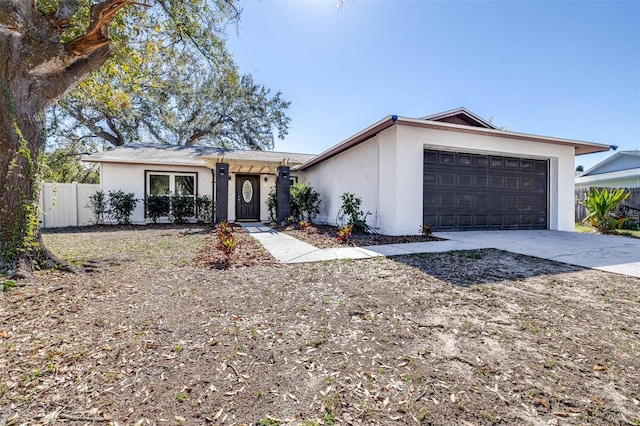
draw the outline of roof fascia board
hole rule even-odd
[[[382,119],[347,139],[326,150],[310,160],[296,167],[295,170],[304,170],[325,160],[349,149],[369,139],[384,130],[392,126],[396,120],[395,116],[387,116]]]
[[[576,155],[581,155],[591,153],[608,151],[611,147],[608,145],[591,142],[552,137],[513,132],[504,131],[496,129],[486,129],[449,123],[428,121],[401,117],[397,119],[397,124],[402,124],[411,126],[453,131],[464,133],[476,134],[488,136],[530,141],[560,145],[574,146],[576,149]]]
[[[168,162],[158,161],[131,160],[123,159],[114,159],[96,158],[92,158],[89,156],[81,159],[81,161],[87,162],[98,163],[114,163],[135,164],[148,165],[146,164],[161,165],[191,166],[199,167],[197,166],[204,166],[204,162],[200,163],[199,162],[177,161]]]
[[[395,124],[449,131],[499,137],[504,138],[570,146],[575,147],[575,155],[581,155],[591,153],[608,151],[611,147],[605,144],[551,137],[504,131],[496,129],[489,129],[421,119],[415,119],[403,117],[387,116],[369,127],[327,150],[296,168],[298,170],[304,170],[322,162],[367,140],[383,130]]]

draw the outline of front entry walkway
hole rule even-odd
[[[379,256],[381,255],[362,248],[351,247],[327,249],[321,249],[290,236],[279,232],[261,223],[239,223],[246,231],[259,241],[272,256],[281,263],[298,263],[315,262],[342,259],[364,259]]]
[[[261,223],[237,223],[259,241],[272,256],[281,263],[301,263],[325,261],[344,259],[364,259],[376,257],[434,252],[443,252],[455,250],[469,250],[483,248],[475,244],[456,241],[435,241],[419,243],[413,243],[359,247],[345,247],[320,249],[312,245],[275,230]]]
[[[539,231],[488,231],[442,232],[433,235],[446,239],[441,241],[360,247],[350,247],[321,249],[282,233],[260,223],[240,223],[244,228],[255,238],[281,263],[300,263],[348,259],[363,259],[376,257],[452,251],[457,250],[472,250],[492,248],[585,267],[632,276],[640,277],[640,239],[631,238],[545,230]]]

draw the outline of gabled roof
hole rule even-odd
[[[232,150],[213,147],[165,145],[161,144],[143,144],[133,143],[112,148],[83,157],[83,161],[101,163],[112,163],[151,164],[197,166],[205,166],[206,159],[224,158],[224,161],[249,161],[279,163],[286,162],[291,165],[301,164],[311,159],[315,155],[281,152],[245,150]]]
[[[488,128],[469,125],[452,124],[448,122],[409,118],[392,115],[382,119],[356,134],[323,152],[305,163],[297,167],[298,170],[304,170],[366,141],[382,131],[395,125],[401,125],[480,135],[529,141],[534,142],[570,146],[574,147],[576,155],[608,151],[611,146],[590,142],[582,141],[536,135],[500,130],[492,127]],[[437,114],[429,117],[435,117],[441,114]]]
[[[579,175],[581,176],[586,176],[612,172],[616,171],[640,168],[640,150],[630,150],[628,151],[619,151],[601,161],[584,172]],[[618,162],[625,159],[629,160],[625,162],[626,165],[619,164],[617,169],[613,163]]]
[[[497,129],[497,127],[463,107],[458,108],[443,112],[422,117],[423,120],[445,122],[454,124],[467,125],[477,127],[492,129]]]

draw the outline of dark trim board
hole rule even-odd
[[[440,151],[425,149],[423,167],[423,225],[431,225],[435,231],[527,229],[548,229],[549,183],[549,161],[531,158],[523,158],[477,153]]]

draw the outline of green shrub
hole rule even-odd
[[[341,209],[341,213],[346,221],[346,224],[353,225],[353,233],[360,234],[370,233],[371,229],[366,222],[366,218],[370,215],[370,211],[365,213],[360,209],[362,200],[354,194],[346,192],[341,195],[342,204]]]
[[[202,196],[198,196],[195,201],[196,205],[196,217],[199,222],[206,223],[211,223],[213,216],[213,210],[214,204],[210,196],[204,195]]]
[[[89,197],[88,206],[91,210],[95,218],[94,220],[94,224],[104,224],[104,220],[109,210],[109,206],[107,198],[105,194],[102,190],[100,190],[90,196]]]
[[[125,193],[121,190],[116,191],[109,191],[109,214],[115,219],[118,224],[129,224],[131,215],[136,206],[138,201],[133,193]]]
[[[155,224],[159,218],[163,216],[168,216],[169,212],[169,201],[168,196],[164,195],[152,195],[147,196],[144,201],[145,205],[145,211],[147,217],[152,219]]]
[[[320,196],[318,192],[314,190],[311,186],[299,183],[294,183],[290,188],[290,206],[291,218],[290,222],[296,222],[305,221],[312,222],[320,211],[319,206],[321,202]],[[277,200],[276,189],[274,186],[268,194],[266,202],[269,212],[270,220],[274,222],[276,221]]]
[[[295,221],[305,220],[309,222],[313,221],[320,211],[319,206],[321,202],[320,197],[318,192],[314,190],[311,186],[300,183],[295,183],[290,187],[291,203],[291,213]]]
[[[177,224],[181,224],[186,223],[188,218],[194,217],[194,200],[192,196],[180,195],[176,195],[171,198],[171,208],[170,212],[173,222]]]
[[[629,197],[630,193],[620,188],[612,189],[602,188],[604,189],[592,188],[587,194],[587,198],[583,201],[579,201],[589,210],[589,215],[584,219],[583,223],[589,223],[599,232],[605,234],[611,233],[620,228],[627,219],[616,217],[613,213],[623,201]]]
[[[272,222],[276,222],[276,211],[277,203],[276,188],[275,186],[271,188],[267,197],[266,204],[269,211],[269,215],[270,219]]]

